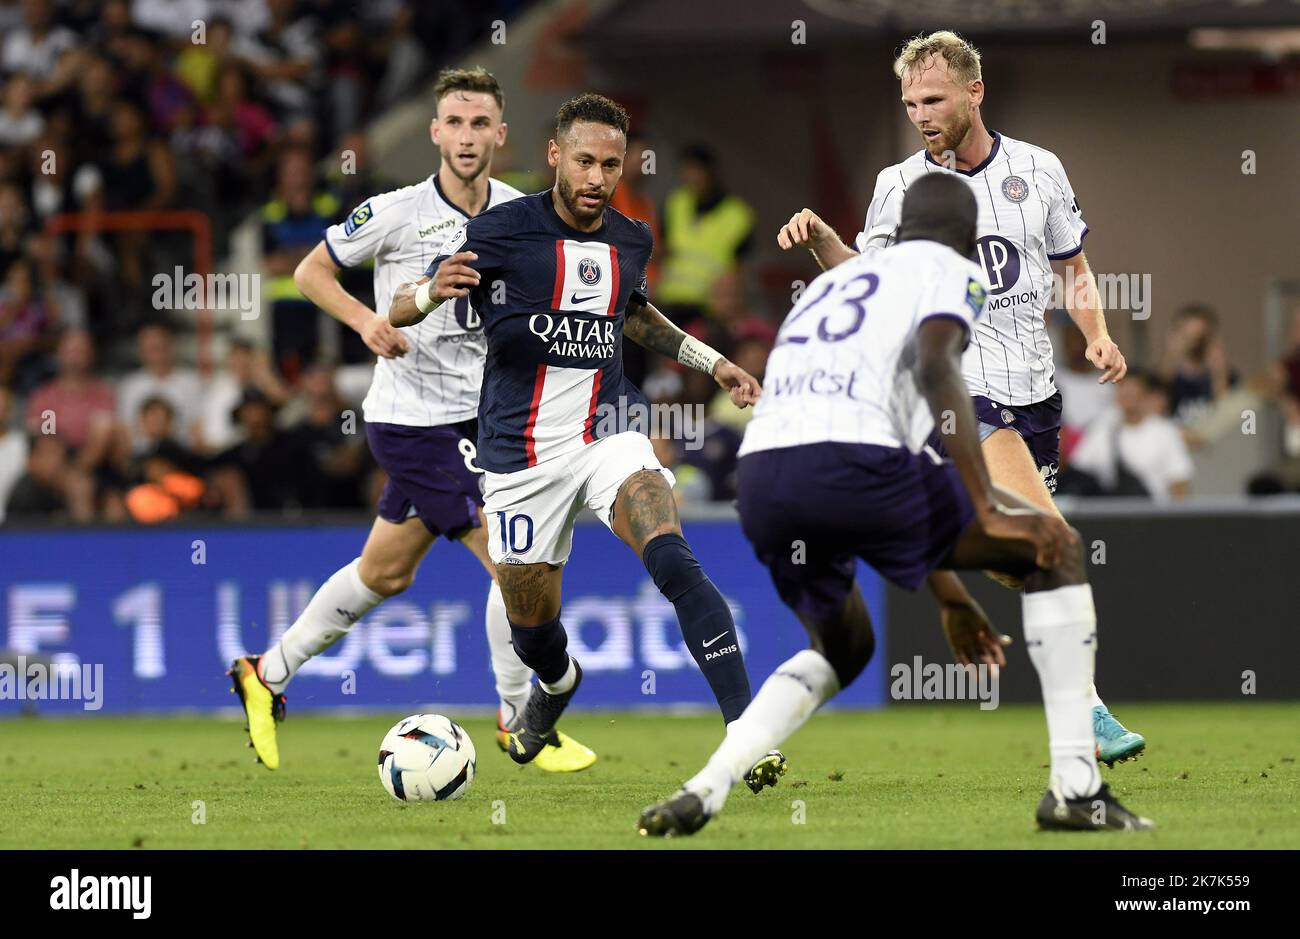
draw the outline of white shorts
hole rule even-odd
[[[602,438],[588,445],[526,469],[504,474],[485,472],[484,511],[488,526],[488,551],[492,562],[565,564],[571,552],[573,527],[578,513],[585,504],[612,530],[611,516],[615,499],[624,481],[644,468],[661,472],[672,487],[676,477],[657,460],[649,438],[638,432],[624,432]]]

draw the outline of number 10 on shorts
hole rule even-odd
[[[503,554],[524,554],[530,549],[533,541],[533,522],[530,516],[520,513],[508,518],[505,511],[495,512],[498,519],[501,538],[501,550]]]

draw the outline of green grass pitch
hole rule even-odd
[[[239,721],[211,719],[27,718],[0,720],[0,848],[621,848],[674,850],[708,848],[1300,848],[1300,707],[1293,703],[1131,705],[1118,708],[1126,723],[1148,736],[1148,756],[1103,772],[1126,805],[1157,820],[1159,831],[1141,834],[1039,833],[1032,814],[1045,785],[1046,737],[1041,708],[1009,705],[985,714],[966,706],[906,706],[871,712],[827,712],[818,715],[785,746],[791,769],[778,786],[756,797],[740,786],[722,815],[694,838],[663,843],[641,838],[633,830],[640,808],[671,791],[700,766],[723,730],[716,718],[592,712],[569,715],[563,729],[597,750],[601,760],[585,773],[558,776],[515,765],[495,747],[490,719],[462,720],[478,747],[478,776],[466,797],[455,803],[400,805],[386,795],[377,777],[376,752],[383,734],[402,714],[341,717],[291,715],[281,732],[282,768],[273,774],[254,763]]]

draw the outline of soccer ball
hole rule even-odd
[[[378,773],[385,790],[396,799],[403,802],[446,801],[461,798],[471,785],[475,772],[476,750],[468,734],[457,724],[446,717],[434,713],[409,716],[397,723],[384,737],[378,756]]]

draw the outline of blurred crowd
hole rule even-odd
[[[332,224],[370,194],[398,185],[373,174],[361,127],[524,1],[467,5],[446,0],[0,0],[0,521],[165,521],[195,514],[229,518],[373,506],[384,480],[368,453],[360,410],[372,358],[362,342],[301,297],[291,280],[295,266]],[[1292,316],[1282,357],[1258,374],[1244,377],[1227,360],[1215,310],[1195,304],[1175,312],[1163,354],[1118,385],[1099,385],[1076,328],[1058,330],[1056,380],[1064,399],[1060,492],[1077,495],[1139,495],[1161,502],[1187,497],[1200,450],[1239,427],[1243,414],[1259,408],[1281,415],[1282,434],[1246,487],[1254,494],[1300,491],[1300,308]],[[718,155],[700,143],[667,154],[672,181],[653,188],[653,142],[634,133],[614,207],[651,225],[656,241],[650,297],[668,316],[761,379],[791,292],[789,271],[755,263],[755,244],[767,236],[745,196],[730,189]],[[188,353],[194,323],[162,317],[151,301],[153,272],[192,267],[192,247],[184,236],[89,229],[47,237],[40,233],[60,213],[197,209],[210,218],[219,257],[236,222],[259,215],[271,333],[266,347],[225,337],[205,373]],[[752,412],[736,409],[710,378],[627,344],[627,372],[653,403],[673,407],[683,423],[654,445],[661,461],[674,470],[683,503],[732,500],[737,450]],[[539,163],[506,179],[530,192],[550,184],[550,171]],[[345,287],[365,303],[373,303],[370,269],[345,270]],[[320,173],[325,152],[353,154],[351,172]]]
[[[0,519],[153,522],[196,511],[236,517],[252,512],[364,507],[377,484],[363,438],[335,389],[334,368],[311,357],[320,316],[298,317],[289,302],[270,351],[228,342],[215,368],[202,375],[183,360],[194,324],[182,311],[165,320],[153,301],[155,271],[193,270],[193,246],[186,234],[97,228],[45,236],[51,218],[67,213],[197,210],[209,217],[217,257],[225,256],[232,228],[252,213],[261,211],[269,279],[292,271],[306,230],[314,242],[375,180],[368,172],[362,125],[416,87],[525,0],[486,0],[470,8],[451,0],[0,0]],[[319,157],[353,148],[355,174],[318,179]],[[365,270],[349,285],[363,298],[370,290]],[[358,344],[343,344],[342,354],[358,358]]]

